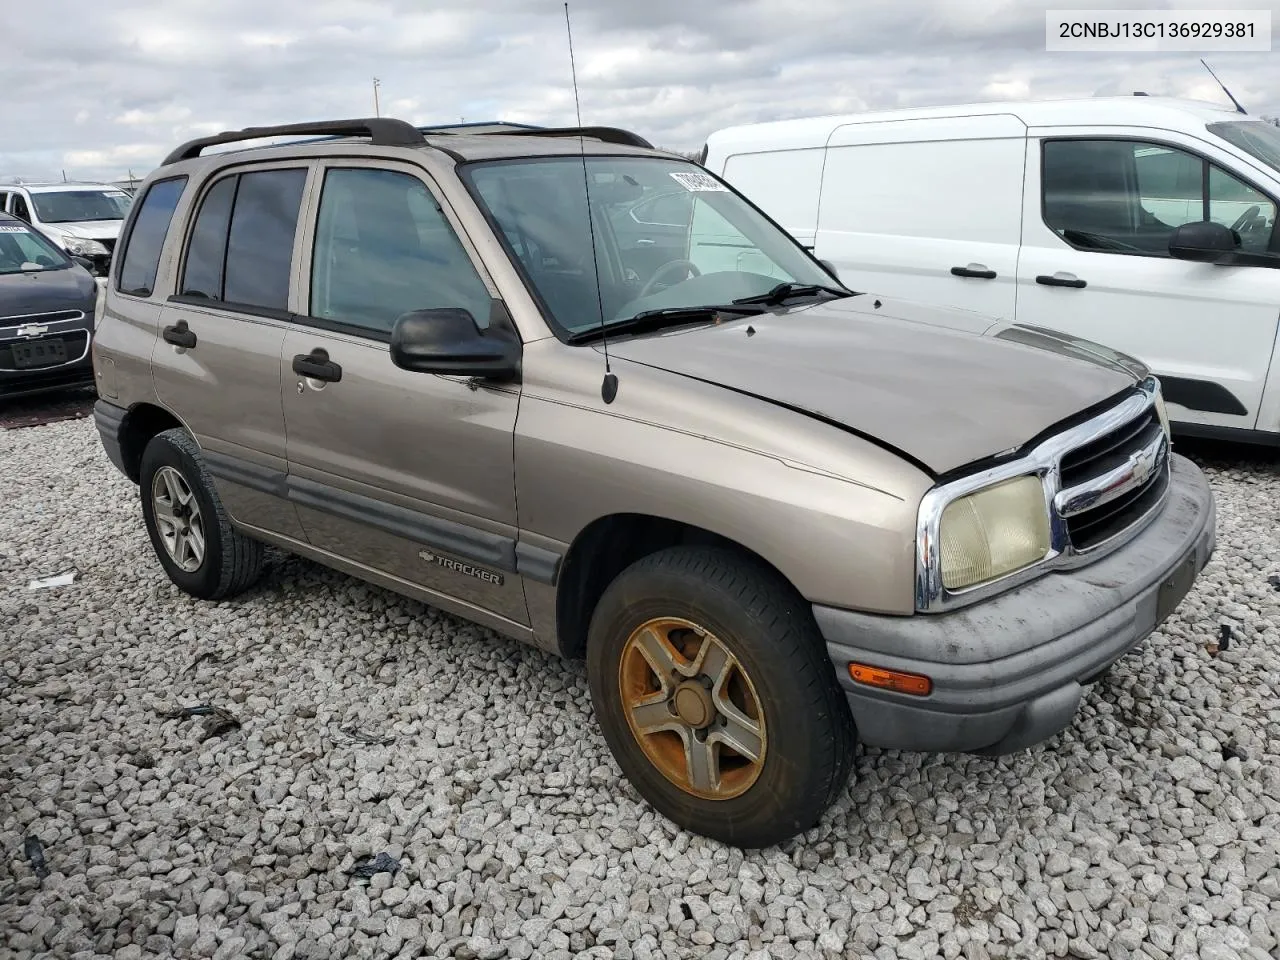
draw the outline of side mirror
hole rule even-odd
[[[480,330],[470,312],[461,308],[436,308],[409,312],[399,317],[392,330],[390,352],[393,363],[400,368],[416,372],[507,380],[514,378],[519,373],[522,345],[518,339],[500,330]]]
[[[1189,261],[1217,263],[1240,248],[1240,237],[1235,231],[1221,224],[1210,221],[1185,223],[1174,230],[1169,242],[1169,252],[1172,257]]]
[[[818,262],[824,267],[833,278],[839,280],[839,276],[836,267],[829,261],[821,258]]]
[[[92,274],[94,271],[94,266],[91,260],[82,256],[76,255],[71,255],[71,259],[80,266]]]

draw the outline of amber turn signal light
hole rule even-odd
[[[850,676],[857,683],[917,696],[928,696],[932,688],[932,680],[926,676],[884,669],[857,663],[849,663]]]

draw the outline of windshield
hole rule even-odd
[[[1264,121],[1230,121],[1207,124],[1207,130],[1261,161],[1280,174],[1280,128]]]
[[[0,222],[0,275],[18,273],[36,270],[61,269],[71,266],[71,261],[46,238],[22,225]]]
[[[796,242],[723,184],[691,163],[654,157],[588,157],[584,163],[580,155],[477,163],[464,167],[462,173],[561,334],[570,336],[602,325],[618,323],[645,312],[727,304],[736,299],[765,295],[783,283],[839,286]],[[595,236],[595,263],[587,217],[588,193]]]
[[[31,193],[31,200],[39,221],[45,223],[60,223],[90,221],[111,221],[124,219],[132,199],[122,190],[88,190],[62,190]]]

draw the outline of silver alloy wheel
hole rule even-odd
[[[204,561],[206,550],[206,541],[201,511],[193,491],[180,472],[169,466],[160,466],[152,480],[152,502],[154,518],[163,543],[170,558],[183,572],[192,573],[199,569]]]

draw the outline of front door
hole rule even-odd
[[[413,373],[392,365],[388,346],[394,321],[408,311],[439,307],[465,307],[482,327],[489,321],[493,295],[475,266],[474,251],[464,244],[422,172],[408,166],[351,164],[327,166],[309,226],[300,284],[306,293],[305,308],[285,337],[280,362],[288,436],[289,490],[312,546],[431,592],[524,626],[528,621],[522,585],[513,570],[517,529],[514,483],[514,428],[519,400],[518,386],[488,386],[462,378]]]
[[[194,435],[227,509],[238,522],[298,540],[304,539],[295,508],[285,499],[287,466],[279,360],[287,326],[289,293],[299,213],[309,174],[307,163],[231,172],[206,186],[189,233],[184,239],[175,293],[163,307],[152,359],[154,382],[159,400],[179,417]]]
[[[1207,219],[1236,228],[1244,250],[1257,253],[1275,252],[1276,199],[1218,165],[1230,160],[1205,144],[1177,143],[1173,134],[1157,140],[1136,130],[1130,135],[1112,128],[1093,135],[1081,131],[1029,140],[1023,243],[1020,257],[1016,317],[1019,323],[1055,328],[1114,348],[1143,360],[1161,380],[1173,421],[1220,427],[1254,429],[1280,322],[1280,270],[1263,266],[1227,266],[1178,260],[1169,255],[1169,238],[1177,226]]]

